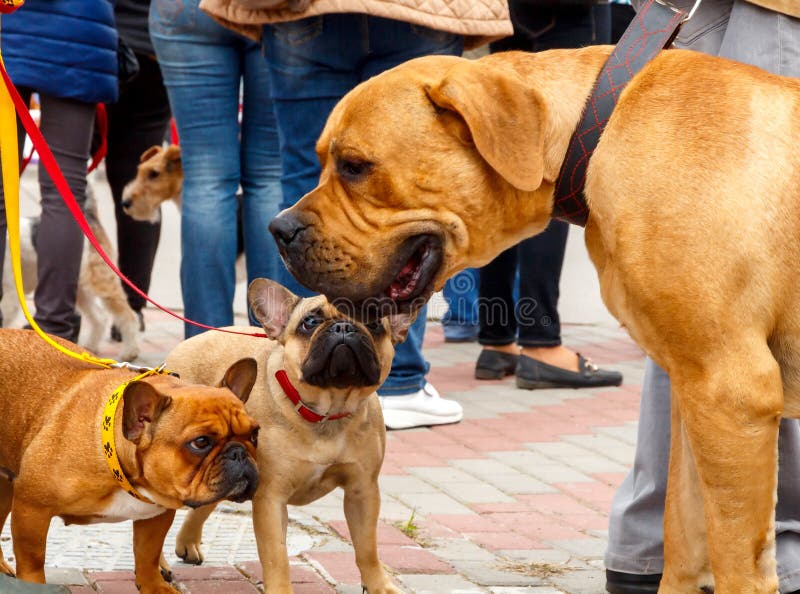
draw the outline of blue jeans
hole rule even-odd
[[[402,22],[359,14],[330,14],[296,21],[265,26],[263,39],[280,139],[282,166],[283,207],[289,207],[317,185],[320,169],[315,152],[315,144],[333,107],[345,94],[362,81],[410,59],[431,54],[461,55],[464,39],[460,36]],[[429,366],[421,353],[427,308],[423,308],[409,332],[407,341],[398,346],[389,377],[379,391],[383,395],[400,395],[414,393],[423,387]],[[298,294],[309,295],[287,271],[281,279],[282,283]]]
[[[241,220],[247,268],[248,280],[261,277],[280,279],[283,265],[267,228],[270,221],[281,209],[280,158],[276,123],[270,99],[269,81],[260,46],[226,29],[198,9],[199,0],[154,0],[150,12],[150,31],[180,135],[184,176],[181,225],[181,284],[186,317],[215,327],[232,324],[237,248],[237,190],[242,189]],[[203,330],[186,324],[185,333],[187,338]],[[240,92],[242,103],[241,126],[239,122]]]
[[[448,309],[442,319],[445,337],[455,339],[476,338],[478,330],[478,289],[479,269],[469,268],[460,272],[446,282],[443,291],[443,295],[448,305]]]

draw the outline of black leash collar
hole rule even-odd
[[[630,80],[663,49],[669,46],[677,34],[681,24],[690,18],[701,1],[697,0],[689,13],[670,4],[665,0],[647,0],[639,10],[605,63],[599,75],[581,118],[571,138],[565,158],[555,186],[552,217],[581,227],[585,226],[589,215],[584,189],[588,164],[622,91]]]

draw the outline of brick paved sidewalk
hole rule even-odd
[[[474,381],[473,370],[479,347],[473,344],[445,344],[439,324],[430,323],[424,351],[432,366],[429,378],[442,395],[463,403],[466,420],[455,425],[390,433],[381,482],[383,504],[379,532],[379,554],[401,588],[408,593],[589,594],[603,592],[602,557],[606,542],[607,514],[614,491],[633,459],[643,356],[622,330],[591,326],[564,326],[564,342],[598,363],[624,372],[626,382],[619,389],[518,391],[511,381]],[[72,593],[134,594],[130,523],[65,527],[56,519],[50,532],[47,563],[49,581],[68,585]],[[296,594],[355,593],[361,591],[338,492],[313,504],[290,510],[289,545]],[[178,521],[167,538],[166,549],[182,591],[192,594],[241,594],[258,592],[261,573],[250,522],[249,506],[227,504],[210,519],[204,536],[205,566],[183,566],[171,552]],[[147,311],[142,363],[158,364],[182,336],[182,324],[158,312]],[[8,557],[12,547],[7,526],[0,539]],[[118,346],[107,342],[105,354],[113,356]]]

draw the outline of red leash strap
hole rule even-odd
[[[106,107],[103,103],[98,103],[96,107],[96,123],[101,140],[101,144],[92,157],[92,160],[88,168],[87,173],[91,173],[95,169],[106,156],[108,148],[107,138],[108,134],[108,117]]]
[[[186,323],[208,330],[214,330],[234,334],[240,334],[248,336],[267,337],[264,333],[251,334],[222,329],[200,323],[186,318],[157,303],[139,288],[122,273],[101,247],[84,216],[80,207],[70,189],[49,147],[30,114],[25,104],[9,77],[4,65],[0,61],[0,73],[14,103],[18,116],[38,153],[42,162],[65,203],[84,234],[103,260],[115,273],[118,277],[140,296],[162,311]]]

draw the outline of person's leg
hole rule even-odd
[[[517,276],[518,250],[516,246],[504,251],[488,264],[480,269],[479,280],[479,330],[478,341],[483,347],[476,363],[475,375],[476,379],[498,379],[514,373],[518,360],[519,349],[516,343],[517,327],[514,292]]]
[[[74,309],[84,241],[83,234],[44,167],[40,162],[39,173],[42,211],[37,244],[37,260],[38,284],[34,294],[34,302],[36,307],[35,320],[44,331],[77,342],[81,319]],[[86,198],[86,175],[95,115],[95,105],[41,94],[41,130],[75,198],[82,208]]]
[[[423,343],[427,308],[423,308],[409,331],[407,341],[397,346],[391,372],[385,384],[379,389],[386,425],[390,428],[400,428],[458,422],[464,414],[461,405],[454,401],[441,398],[434,388],[425,379],[429,366],[422,354],[421,347]],[[453,34],[426,28],[395,20],[373,17],[362,17],[368,26],[369,59],[363,63],[360,76],[362,81],[413,58],[429,55],[460,55],[463,50],[463,37]]]
[[[479,273],[478,269],[471,268],[458,273],[452,278],[447,280],[443,290],[443,296],[448,305],[448,309],[442,319],[445,342],[471,342],[477,339],[477,334],[479,329],[477,309],[478,305],[478,279]]]
[[[139,74],[129,83],[121,85],[119,102],[108,106],[109,123],[108,138],[108,152],[105,160],[106,172],[114,203],[117,228],[118,267],[133,283],[145,292],[149,290],[152,269],[160,235],[160,223],[137,221],[124,213],[121,206],[123,189],[136,175],[140,155],[149,147],[162,144],[171,114],[159,67],[155,60],[146,55],[137,55],[140,65]],[[146,304],[145,300],[126,285],[122,285],[131,308],[139,313]]]
[[[670,425],[670,385],[668,375],[648,357],[645,366],[634,466],[615,493],[609,516],[609,534],[608,547],[605,554],[605,565],[608,570],[627,574],[642,575],[660,574],[663,569],[663,521],[669,459]],[[658,584],[658,578],[645,578],[645,583]]]
[[[338,101],[360,81],[355,67],[364,58],[362,45],[352,41],[361,39],[361,16],[353,14],[335,14],[264,26],[263,43],[280,142],[282,199],[281,208],[288,208],[316,186],[319,178],[320,166],[315,153],[315,145],[330,112]],[[278,280],[293,292],[302,296],[314,294],[297,282],[283,265]]]
[[[5,204],[2,175],[0,175],[0,279],[3,279],[4,269],[6,244],[7,226]],[[25,131],[19,118],[17,118],[18,154],[18,160],[21,164],[26,135]],[[27,88],[20,87],[17,89],[25,104],[28,105],[33,91]],[[0,309],[0,327],[3,327],[4,322],[2,312]],[[1,281],[0,284],[0,300],[3,296],[3,289]]]
[[[181,285],[186,318],[213,326],[230,325],[233,321],[232,303],[235,285],[235,262],[237,247],[237,192],[240,180],[238,110],[242,67],[241,38],[224,28],[198,9],[198,0],[184,2],[182,10],[163,14],[155,2],[151,5],[150,22],[151,38],[158,57],[180,138],[184,177],[181,220]],[[187,338],[201,332],[200,328],[187,324],[184,331]]]
[[[242,221],[248,283],[259,277],[280,280],[284,267],[274,241],[268,230],[269,223],[280,210],[282,197],[280,181],[281,165],[277,128],[271,99],[267,65],[258,44],[243,40],[244,49],[243,100],[241,144]]]

